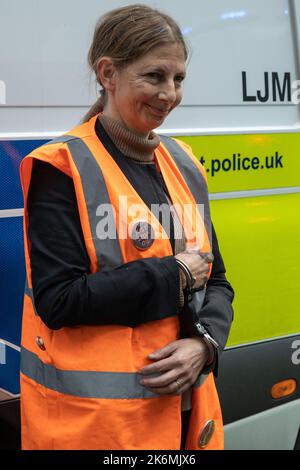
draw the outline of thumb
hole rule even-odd
[[[163,348],[157,350],[151,353],[148,357],[151,359],[155,360],[159,360],[170,356],[177,348],[177,341],[176,341],[169,344]]]

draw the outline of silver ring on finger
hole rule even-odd
[[[182,384],[182,383],[178,378],[173,382],[175,382],[177,386],[177,390],[179,390],[181,388]]]

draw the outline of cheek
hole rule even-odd
[[[130,89],[130,97],[129,101],[131,102],[131,105],[135,107],[135,106],[139,107],[145,102],[148,100],[150,95],[148,90],[143,86],[136,86]]]
[[[158,93],[157,88],[153,86],[153,85],[143,81],[138,81],[140,82],[136,82],[133,92],[135,96],[138,101],[145,101],[152,98]]]

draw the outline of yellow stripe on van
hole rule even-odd
[[[184,141],[191,145],[195,154],[203,163],[206,169],[209,181],[209,189],[210,193],[219,192],[274,188],[300,185],[300,160],[299,156],[300,142],[300,134],[296,133],[289,134],[235,135],[200,136],[179,137]]]
[[[235,290],[234,310],[235,316],[228,345],[242,344],[300,332],[299,302],[300,282],[300,247],[299,224],[300,193],[252,197],[250,192],[249,197],[232,199],[215,200],[211,201],[212,219],[216,229],[221,251],[227,270],[227,275]],[[243,169],[219,170],[213,176],[210,170],[208,174],[210,194],[228,191],[241,191],[282,187],[300,186],[300,134],[272,134],[270,135],[240,135],[180,137],[192,146],[194,152],[199,159],[204,156],[206,169],[212,169],[212,160],[218,158],[222,161],[234,153],[253,158],[260,158],[261,163],[265,157],[275,155],[272,164],[276,164],[276,151],[278,168]]]
[[[300,326],[299,307],[298,307],[300,287],[300,252],[299,219],[300,194],[288,194],[271,196],[211,201],[212,219],[214,223],[219,241],[220,248],[227,270],[227,275],[235,290],[234,310],[235,316],[228,345],[241,344],[300,332]]]

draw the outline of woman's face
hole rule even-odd
[[[151,130],[160,126],[164,121],[167,116],[180,102],[182,98],[182,83],[185,77],[185,58],[182,45],[176,43],[157,47],[141,58],[123,69],[114,71],[112,79],[113,86],[108,90],[108,101],[103,113],[120,121],[128,128],[140,135],[147,136]]]

